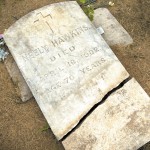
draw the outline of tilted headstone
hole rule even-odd
[[[123,87],[112,94],[103,104],[98,106],[83,122],[78,128],[63,141],[63,143],[65,150],[136,150],[142,146],[146,143],[150,141],[150,112],[149,114],[150,106],[150,99],[149,97],[138,83],[133,79],[126,83]]]
[[[106,42],[111,46],[116,45],[120,45],[122,46],[130,44],[134,41],[132,39],[130,36],[125,30],[118,22],[109,11],[105,8],[99,8],[95,10],[94,11],[94,18],[93,23],[96,27],[97,29],[102,35]],[[11,59],[8,59],[4,62],[7,69],[13,81],[16,86],[18,93],[22,101],[24,102],[28,100],[33,96],[29,88],[21,74],[19,69],[14,59],[10,55]],[[101,27],[102,25],[103,27],[103,28]]]
[[[74,0],[69,2],[65,2],[49,5],[32,12],[23,17],[14,24],[5,32],[4,37],[5,41],[13,56],[21,72],[32,92],[35,98],[57,139],[60,139],[71,130],[88,111],[98,102],[103,98],[106,93],[112,89],[129,76],[128,74],[122,65],[93,25],[89,20],[80,7]]]
[[[104,30],[104,32],[103,37],[107,43],[111,46],[116,45],[121,46],[125,46],[133,43],[133,40],[128,33],[121,25],[116,19],[109,11],[108,9],[104,8],[99,8],[95,10],[94,19],[93,23],[97,29],[100,25]]]
[[[24,102],[32,98],[33,96],[30,89],[29,88],[19,69],[16,63],[11,55],[10,54],[4,62],[5,65],[11,78],[12,78],[14,84],[17,91],[18,96],[20,97],[23,102]]]

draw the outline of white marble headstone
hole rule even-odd
[[[111,46],[115,45],[122,46],[126,46],[133,43],[133,39],[131,37],[128,33],[123,27],[117,20],[110,12],[107,8],[99,8],[94,11],[94,18],[93,23],[96,28],[98,28],[100,25],[104,30],[104,34],[102,35],[106,42]]]
[[[94,11],[94,19],[92,23],[94,24],[97,29],[97,30],[103,37],[106,42],[111,46],[115,45],[119,45],[122,46],[131,44],[133,41],[131,37],[130,36],[121,25],[109,11],[108,9],[104,8],[99,8],[95,10]],[[8,56],[12,58],[10,59],[5,60],[5,65],[13,81],[16,86],[18,95],[21,99],[24,102],[28,100],[32,97],[33,97],[32,93],[29,88],[21,74],[17,65],[15,61],[11,55]]]
[[[106,43],[89,20],[80,7],[74,0],[69,2],[65,2],[49,5],[32,12],[23,17],[14,24],[5,32],[4,37],[5,41],[13,56],[21,72],[32,92],[35,98],[57,139],[60,139],[72,129],[78,122],[95,104],[101,100],[106,93],[115,87],[121,82],[128,77],[128,74],[124,68]]]
[[[10,76],[11,77],[16,89],[18,96],[19,97],[20,97],[23,102],[24,102],[32,98],[33,97],[32,93],[27,84],[20,71],[16,63],[11,55],[10,54],[4,62],[5,65]]]

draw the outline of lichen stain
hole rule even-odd
[[[94,149],[92,148],[95,143],[96,143],[97,139],[94,135],[87,135],[89,136],[84,139],[84,136],[83,139],[80,140],[85,142],[81,144],[82,145],[78,147],[78,150],[90,150]]]
[[[132,113],[128,119],[130,120],[126,125],[127,129],[132,130],[135,132],[139,132],[141,136],[141,134],[146,134],[147,130],[147,129],[150,125],[150,124],[147,120],[146,122],[147,119],[146,118],[142,118],[137,114],[141,112],[138,111],[135,111],[133,114]],[[144,110],[146,115],[147,113],[148,115],[149,110],[148,112],[148,108]]]

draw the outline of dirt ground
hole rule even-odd
[[[50,130],[44,131],[46,132],[41,132],[41,129],[46,125],[46,121],[34,99],[22,104],[18,103],[18,98],[12,82],[3,63],[0,63],[0,150],[62,150],[63,148],[61,144],[56,140],[54,136]],[[109,9],[116,18],[120,22],[133,38],[134,42],[133,44],[127,47],[112,47],[113,50],[127,70],[141,85],[150,96],[150,93],[150,34],[150,0],[114,0],[116,6],[109,8]],[[13,23],[22,16],[33,10],[41,7],[45,5],[61,1],[59,0],[8,0],[0,0],[0,33],[2,33]],[[98,3],[107,3],[108,1],[104,1],[99,0]],[[146,150],[150,150],[150,145],[147,145]]]

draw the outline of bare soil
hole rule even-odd
[[[18,103],[18,99],[16,91],[14,86],[3,63],[0,63],[0,150],[62,150],[63,148],[61,144],[55,138],[55,137],[50,130],[45,131],[41,133],[41,130],[47,123],[38,106],[34,99],[22,104]],[[150,96],[150,37],[150,0],[114,0],[116,6],[108,8],[111,12],[124,27],[129,33],[132,37],[135,42],[131,45],[126,47],[112,47],[114,52],[130,74],[137,80]],[[0,33],[3,33],[5,29],[6,29],[18,19],[33,10],[52,3],[56,2],[60,2],[62,0],[0,0]],[[105,0],[99,0],[97,3],[98,4],[104,3],[105,4],[109,2]],[[146,145],[144,149],[150,150],[150,145]]]

